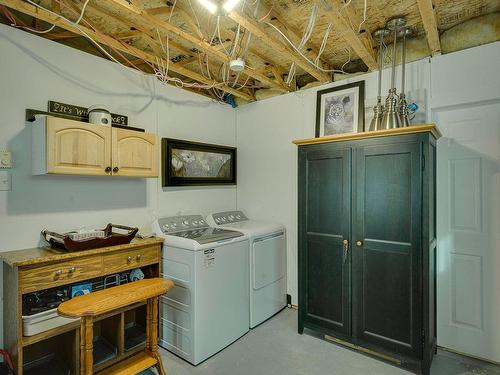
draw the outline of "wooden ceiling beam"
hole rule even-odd
[[[439,55],[441,54],[441,49],[438,29],[437,24],[436,15],[434,11],[434,7],[431,0],[417,0],[418,7],[419,9],[427,39],[428,44],[431,51],[432,56]]]
[[[63,32],[49,33],[46,34],[46,38],[50,40],[58,40],[75,38],[79,38],[82,36],[81,35],[73,33],[74,32],[64,31]]]
[[[254,47],[250,47],[248,53],[254,56],[251,57],[257,58],[263,65],[264,63],[267,67],[273,65],[280,68],[279,64],[278,64],[272,59],[268,57],[263,55],[258,49]],[[158,8],[148,8],[147,13],[161,15],[169,14],[172,8],[167,6],[163,6]],[[188,14],[189,12],[181,1],[178,1],[175,6],[174,13],[180,11],[185,14]],[[220,31],[223,39],[230,39],[234,38],[234,35],[229,36],[229,34],[226,30],[222,29]],[[219,49],[223,49],[219,42],[218,44],[213,45],[214,48]],[[227,42],[223,42],[222,44],[226,45],[232,45],[232,41]],[[246,38],[248,37],[249,33],[245,33],[247,34]],[[241,45],[245,45],[244,41]],[[283,86],[286,88],[288,86]],[[286,90],[289,91],[289,89]]]
[[[158,41],[158,36],[140,23],[133,21],[128,21],[126,22],[113,14],[106,9],[99,5],[94,2],[88,4],[89,10],[93,11],[102,17],[105,17],[120,25],[126,29],[135,29],[123,34],[129,33],[133,35],[135,34],[139,37],[144,38],[150,45],[152,49],[157,47],[153,47],[152,44],[156,45],[161,49],[161,44],[159,40]],[[180,52],[189,56],[197,54],[172,40],[169,40],[169,47],[177,50]],[[121,33],[113,36],[121,39]]]
[[[277,52],[283,55],[291,61],[296,63],[300,67],[321,82],[327,82],[331,81],[330,77],[327,73],[323,72],[285,45],[279,40],[269,36],[266,30],[256,21],[234,10],[228,14],[228,17],[252,33],[264,43]]]
[[[127,54],[151,63],[156,65],[159,58],[156,56],[129,45],[120,42],[106,34],[96,32],[82,25],[75,26],[68,23],[59,17],[28,3],[21,0],[0,0],[0,4],[4,5],[15,10],[55,25],[66,30],[83,36],[87,35],[97,42]],[[197,73],[177,65],[173,63],[169,63],[169,69],[176,73],[207,85],[215,85],[224,91],[243,98],[246,100],[253,101],[253,97],[243,92],[233,89],[214,80],[205,77]],[[168,62],[162,59],[165,66]]]
[[[223,62],[228,63],[230,59],[224,52],[216,49],[207,42],[196,37],[188,33],[166,21],[151,15],[145,10],[134,4],[137,2],[130,0],[107,0],[109,4],[112,4],[120,9],[128,11],[139,20],[150,27],[155,27],[164,32],[170,33],[171,34],[194,45],[198,50],[202,50],[214,57],[218,60]],[[283,87],[272,79],[248,67],[244,69],[243,73],[264,83],[265,85],[282,90],[288,91],[288,89]]]
[[[340,13],[345,3],[341,0],[328,0],[328,9],[322,8],[325,14],[329,17],[334,29],[341,38],[343,38],[354,51],[363,61],[371,71],[378,69],[378,65],[372,49],[368,48],[363,41],[358,32],[353,29],[348,19]]]

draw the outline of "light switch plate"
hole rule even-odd
[[[0,151],[0,168],[11,168],[12,166],[12,153],[8,151]]]
[[[0,171],[0,191],[10,191],[11,189],[11,177],[9,172]]]

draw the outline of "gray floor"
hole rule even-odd
[[[411,374],[404,370],[306,334],[302,335],[297,335],[297,310],[286,309],[279,314],[250,332],[227,348],[196,367],[162,349],[161,350],[167,375],[201,374],[206,375],[265,375],[269,374],[278,375],[312,375],[337,374],[341,375],[354,374],[378,375]],[[444,351],[440,351],[433,362],[431,374],[436,375],[450,375],[454,374],[467,375],[500,374],[500,367],[487,364]]]

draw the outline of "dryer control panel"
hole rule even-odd
[[[162,232],[166,234],[181,231],[203,228],[207,228],[208,224],[201,215],[186,215],[184,216],[178,216],[162,218],[158,220],[159,227],[161,228]]]
[[[224,224],[235,223],[245,221],[249,220],[248,219],[242,211],[225,211],[227,212],[223,212],[212,214],[212,216],[216,224],[220,225]]]

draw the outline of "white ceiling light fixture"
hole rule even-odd
[[[200,4],[204,6],[211,14],[215,14],[217,12],[218,8],[218,7],[216,4],[209,0],[198,0]]]
[[[239,0],[226,0],[223,5],[224,10],[228,13],[232,11],[239,2]]]
[[[222,15],[231,12],[236,6],[239,2],[241,0],[227,0],[223,1],[203,0],[198,0],[198,2],[206,8],[211,14],[215,14]]]

